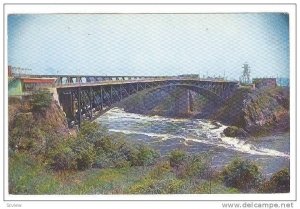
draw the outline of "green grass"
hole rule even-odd
[[[209,193],[216,194],[233,194],[240,193],[240,191],[238,189],[224,186],[224,184],[219,180],[212,180],[211,182],[207,181],[204,181],[197,186],[195,188],[193,192],[193,193],[200,194],[211,194]]]
[[[130,167],[126,168],[118,168],[96,169],[92,169],[75,173],[71,173],[64,178],[71,179],[73,180],[69,181],[64,181],[62,178],[61,181],[62,183],[58,191],[59,194],[117,194],[124,193],[124,190],[135,181],[136,181],[148,170],[141,167]],[[58,174],[56,178],[60,178],[60,174]]]
[[[48,174],[50,173],[45,172],[44,167],[38,159],[35,159],[27,154],[23,153],[17,153],[14,157],[10,158],[9,163],[9,192],[12,194],[52,194],[56,192],[56,190],[59,186],[59,182],[55,179],[53,174]]]
[[[210,185],[208,180],[201,180],[193,178],[178,178],[173,171],[169,164],[163,161],[153,166],[136,166],[120,168],[90,169],[83,171],[68,170],[57,172],[46,168],[42,161],[31,155],[24,153],[15,153],[9,160],[9,190],[10,194],[55,194],[70,195],[103,194],[177,194],[210,193],[211,190],[214,193],[235,193],[239,192],[235,189],[225,187],[221,182],[214,179]]]

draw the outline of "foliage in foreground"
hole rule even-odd
[[[42,111],[46,109],[46,108],[50,106],[52,100],[52,96],[50,92],[46,90],[39,90],[35,92],[34,92],[32,96],[32,102],[31,100],[32,108],[35,111]]]
[[[260,191],[264,193],[286,193],[290,192],[290,173],[288,168],[285,168],[272,175],[272,177],[267,181],[263,183],[261,188]]]
[[[262,182],[261,174],[258,167],[253,161],[235,160],[225,167],[222,172],[212,172],[208,156],[202,155],[192,155],[180,150],[174,150],[165,157],[161,157],[151,148],[144,145],[133,145],[127,142],[123,136],[119,134],[110,135],[105,128],[95,123],[84,122],[80,131],[77,136],[58,140],[54,137],[47,137],[47,141],[43,143],[44,152],[35,152],[40,145],[40,140],[33,146],[10,146],[9,169],[9,193],[14,194],[126,194],[181,194],[204,193],[219,193],[260,192],[289,192],[289,173],[287,169],[281,171],[273,175],[269,181]],[[24,118],[17,124],[25,130],[30,129],[30,123],[26,123],[26,118]],[[30,132],[24,133],[24,139],[30,138]],[[23,136],[20,132],[15,135]]]
[[[229,165],[225,167],[222,173],[223,177],[223,180],[226,186],[236,188],[243,192],[249,192],[258,188],[262,182],[262,173],[261,173],[259,168],[255,163],[248,160],[234,159]]]
[[[45,166],[40,159],[33,156],[27,153],[23,152],[19,153],[17,152],[10,156],[9,161],[9,193],[12,194],[53,194],[58,189],[59,183],[54,177],[54,175],[49,172],[45,172]]]

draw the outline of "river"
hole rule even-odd
[[[190,153],[209,153],[212,158],[212,164],[216,169],[222,167],[232,160],[236,157],[253,160],[261,167],[263,173],[267,177],[281,169],[289,166],[290,160],[289,151],[290,153],[289,133],[284,133],[271,136],[252,139],[244,139],[225,137],[222,132],[227,126],[217,123],[212,123],[211,121],[200,119],[177,119],[158,116],[149,116],[131,113],[128,113],[118,108],[114,108],[97,119],[97,121],[108,128],[109,132],[124,133],[132,143],[141,142],[146,143],[161,153],[161,155],[165,155],[169,152],[177,148],[183,149]]]

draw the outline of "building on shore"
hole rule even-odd
[[[56,78],[39,78],[25,77],[21,77],[19,78],[15,78],[9,79],[8,90],[8,96],[22,96],[32,94],[33,92],[43,88],[47,88],[52,87],[52,86],[55,82]]]
[[[32,69],[18,67],[14,67],[9,65],[8,68],[8,96],[20,96],[29,95],[33,92],[40,89],[52,87],[56,80],[57,79],[52,77],[50,78],[40,76],[39,77],[35,77],[29,73]]]

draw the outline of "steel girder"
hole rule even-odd
[[[221,100],[229,96],[235,87],[237,83],[231,82],[196,81],[194,80],[166,80],[164,81],[134,82],[115,84],[108,84],[84,86],[73,86],[66,88],[57,88],[59,98],[65,112],[68,112],[67,116],[70,120],[74,120],[78,122],[79,126],[82,119],[92,119],[106,111],[125,98],[142,91],[174,86],[188,88],[199,93],[215,96],[216,98]]]

